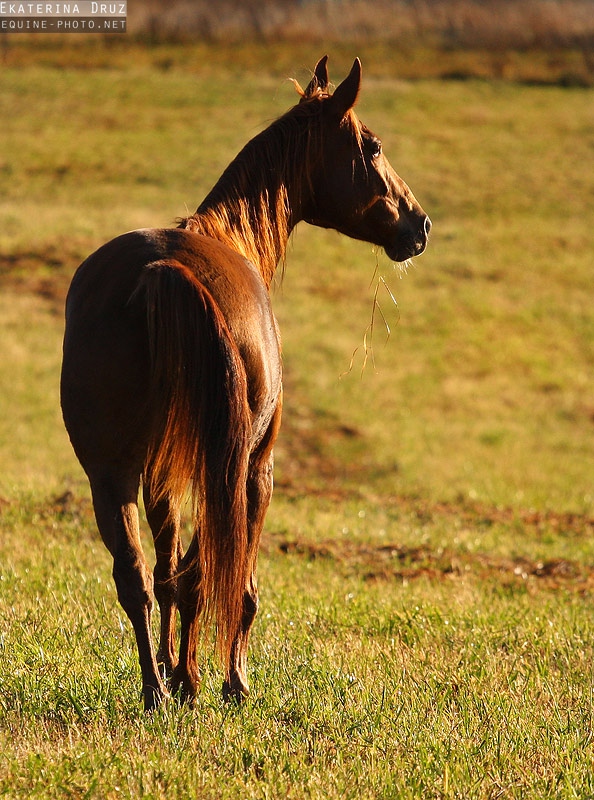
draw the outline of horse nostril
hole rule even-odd
[[[416,234],[414,244],[416,251],[417,256],[423,252],[424,252],[428,242],[428,238],[432,225],[430,218],[426,214],[422,219]]]

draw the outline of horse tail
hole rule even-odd
[[[248,568],[247,494],[246,489],[251,423],[245,367],[222,313],[212,295],[187,266],[175,260],[162,260],[147,265],[142,280],[146,302],[152,376],[152,400],[156,434],[150,443],[144,472],[152,498],[166,498],[177,513],[189,488],[192,497],[194,522],[199,536],[196,560],[185,567],[196,576],[202,624],[216,623],[216,647],[224,663],[228,665],[232,643],[241,623]]]

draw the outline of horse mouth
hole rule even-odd
[[[431,222],[428,217],[425,217],[419,230],[415,233],[399,237],[394,243],[384,247],[386,253],[390,259],[396,262],[402,262],[422,254],[426,248],[431,227]]]
[[[422,254],[426,248],[427,243],[427,239],[425,236],[423,240],[410,240],[403,242],[399,242],[389,246],[384,247],[385,252],[390,259],[395,262],[403,262]]]

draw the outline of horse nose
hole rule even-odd
[[[419,227],[415,243],[418,256],[424,251],[427,245],[429,235],[432,225],[430,218],[426,215],[424,215],[421,226]]]

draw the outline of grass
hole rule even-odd
[[[588,607],[570,581],[541,589],[537,580],[512,576],[506,585],[495,572],[477,579],[473,574],[426,577],[421,572],[407,580],[368,579],[355,562],[329,553],[316,557],[276,546],[279,532],[268,535],[260,569],[265,577],[264,612],[256,630],[252,655],[253,700],[241,711],[223,707],[218,696],[219,674],[207,663],[204,686],[196,711],[172,707],[149,719],[139,711],[135,653],[112,587],[107,556],[94,535],[88,507],[81,505],[66,510],[47,506],[29,512],[13,507],[3,516],[2,577],[2,755],[0,759],[0,790],[7,796],[62,797],[278,797],[491,797],[495,795],[531,797],[587,796],[591,791],[591,651],[594,633]],[[298,591],[307,581],[307,594]]]
[[[277,454],[277,488],[264,536],[260,568],[262,603],[251,650],[252,697],[242,709],[226,708],[219,699],[221,672],[205,646],[203,686],[195,710],[172,705],[150,718],[140,712],[138,664],[129,626],[116,600],[109,558],[96,533],[85,480],[61,426],[57,394],[64,290],[78,261],[107,238],[131,227],[168,224],[195,206],[243,142],[295,99],[275,67],[238,73],[234,66],[182,69],[183,50],[175,50],[166,69],[145,55],[112,68],[52,66],[50,49],[0,73],[0,307],[0,527],[0,795],[8,797],[199,798],[567,798],[593,795],[592,689],[594,545],[591,264],[593,200],[585,168],[593,153],[592,90],[480,81],[396,81],[386,73],[365,80],[360,115],[384,140],[385,151],[432,217],[435,226],[428,252],[403,276],[369,246],[306,227],[297,231],[274,302],[284,339],[286,414]],[[384,290],[377,296],[392,330],[387,340],[377,312],[366,369],[362,341],[372,313],[376,272],[384,277],[399,305]],[[349,69],[346,54],[332,61],[335,80]],[[306,79],[301,65],[287,73]]]
[[[511,575],[506,585],[497,574],[424,576],[421,570],[408,580],[368,579],[355,562],[328,553],[315,557],[276,546],[277,533],[268,535],[260,569],[265,577],[264,612],[256,630],[252,651],[253,700],[240,710],[222,706],[218,694],[220,676],[208,661],[198,707],[193,711],[173,706],[151,718],[139,712],[136,657],[111,584],[107,556],[94,535],[87,507],[66,510],[44,507],[29,516],[14,508],[4,515],[2,594],[2,671],[0,791],[7,796],[62,797],[332,797],[586,797],[592,790],[591,652],[594,633],[587,603],[568,580],[556,588]]]

